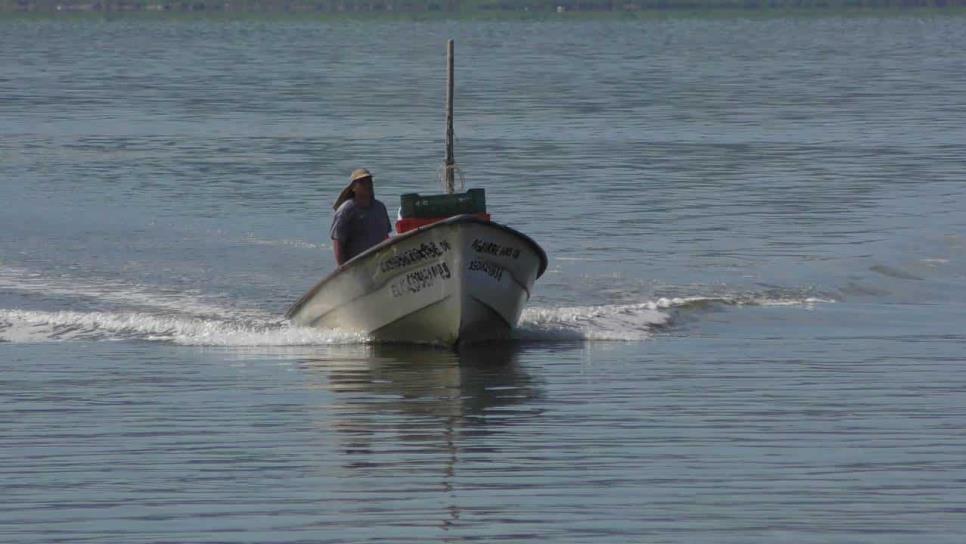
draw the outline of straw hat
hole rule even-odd
[[[360,168],[355,170],[351,173],[349,183],[340,193],[333,207],[336,210],[347,200],[354,198],[353,184],[357,181],[367,178],[372,179],[371,173],[366,168]]]

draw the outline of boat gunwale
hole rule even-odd
[[[433,229],[456,224],[475,223],[496,228],[517,236],[530,245],[537,255],[540,262],[536,278],[542,277],[548,265],[548,260],[545,252],[539,244],[528,236],[506,225],[482,219],[472,214],[461,214],[393,236],[375,245],[350,259],[322,279],[290,307],[284,316],[290,319],[330,281],[354,267],[355,263],[385,248],[405,240],[416,235]]]

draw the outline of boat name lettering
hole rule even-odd
[[[405,277],[391,284],[391,290],[393,297],[399,297],[409,293],[417,293],[424,289],[433,285],[437,279],[450,279],[451,273],[446,262],[438,263],[407,273]]]
[[[520,249],[509,246],[505,246],[489,241],[479,239],[475,239],[471,244],[474,250],[479,253],[484,253],[500,257],[510,257],[516,260],[520,255]]]
[[[484,261],[474,260],[469,263],[469,271],[481,271],[493,278],[497,280],[497,282],[501,281],[504,270],[504,268],[494,263]]]
[[[428,259],[437,258],[441,256],[446,252],[450,250],[450,245],[448,241],[440,241],[439,243],[433,241],[424,243],[417,247],[409,249],[382,261],[380,265],[380,271],[384,273],[400,268],[406,267]]]

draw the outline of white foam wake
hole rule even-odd
[[[128,340],[173,343],[181,345],[235,347],[326,345],[364,343],[369,339],[363,334],[295,326],[287,321],[229,320],[171,315],[155,315],[137,312],[91,312],[59,311],[53,312],[0,309],[0,342],[31,343],[69,341],[107,341]],[[519,326],[517,337],[525,341],[580,340],[641,340],[647,338],[655,328],[667,324],[671,316],[656,309],[655,303],[636,305],[557,308],[536,308],[526,311]]]
[[[122,340],[156,341],[195,346],[294,346],[362,343],[367,340],[364,335],[339,331],[329,331],[295,326],[286,321],[229,321],[214,319],[148,315],[143,313],[77,312],[68,311],[50,312],[15,310],[0,310],[0,341],[23,342]]]
[[[670,302],[655,301],[636,304],[549,308],[531,308],[524,311],[515,335],[522,340],[612,340],[635,341],[643,340],[651,336],[656,328],[667,325],[671,320],[670,314],[660,310],[669,307]]]
[[[265,313],[241,309],[218,303],[196,292],[170,289],[164,290],[154,287],[135,285],[112,280],[82,280],[74,278],[56,278],[14,267],[0,267],[0,289],[14,292],[73,298],[82,298],[106,302],[123,306],[170,311],[182,314],[228,318],[246,317],[253,318],[271,318]]]
[[[260,245],[278,247],[290,247],[300,249],[310,249],[315,250],[326,249],[330,249],[331,246],[323,244],[309,242],[304,240],[290,239],[273,240],[257,238],[250,234],[245,240],[249,243],[255,245]]]
[[[15,309],[0,309],[0,342],[98,341],[117,340],[154,341],[197,346],[301,346],[366,343],[369,338],[359,333],[299,327],[277,316],[264,317],[264,313],[192,302],[184,296],[168,299],[156,294],[129,288],[114,294],[115,299],[131,304],[135,301],[163,312],[119,311],[80,312],[76,311],[38,311]],[[811,296],[791,295],[737,295],[731,296],[665,298],[638,303],[585,306],[530,308],[523,312],[515,337],[524,341],[596,340],[641,341],[651,337],[655,331],[671,324],[676,312],[694,310],[710,305],[755,306],[811,305],[835,301]],[[21,289],[30,285],[30,279],[20,278],[13,282],[0,274],[0,288],[12,283]],[[42,277],[35,286],[39,290],[42,285],[48,294],[53,283]],[[76,287],[69,292],[77,294]]]
[[[659,299],[642,303],[609,305],[527,309],[523,312],[516,335],[519,339],[528,341],[551,340],[596,340],[641,341],[653,336],[654,332],[671,324],[673,320],[673,312],[713,305],[738,306],[809,306],[819,303],[831,303],[835,300],[809,296],[789,295],[753,295],[676,297]]]

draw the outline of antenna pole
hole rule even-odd
[[[450,39],[447,44],[447,82],[446,105],[446,141],[445,172],[445,180],[446,192],[451,195],[455,190],[455,171],[453,116],[454,108],[453,104],[454,96],[454,40]]]

